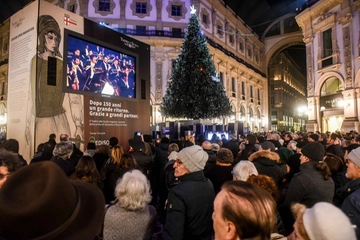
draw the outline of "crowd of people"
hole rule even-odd
[[[58,143],[55,134],[51,134],[48,141],[39,145],[36,153],[30,161],[26,161],[19,153],[19,142],[14,139],[5,140],[0,146],[0,239],[9,239],[195,239],[199,240],[224,239],[294,239],[315,240],[360,239],[360,134],[352,131],[346,134],[310,132],[305,134],[288,132],[279,133],[275,132],[248,134],[244,136],[230,135],[229,139],[215,136],[210,140],[192,134],[180,139],[164,138],[153,140],[150,135],[135,134],[129,141],[127,149],[120,145],[116,137],[109,138],[109,145],[97,145],[90,141],[83,153],[69,139],[68,134],[61,134]]]

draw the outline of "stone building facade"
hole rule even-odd
[[[260,131],[277,130],[279,126],[271,127],[270,95],[269,84],[270,74],[269,67],[273,57],[286,48],[290,46],[303,43],[303,37],[295,19],[295,14],[290,14],[275,20],[261,36],[257,36],[230,8],[226,7],[221,0],[127,0],[45,0],[112,29],[129,35],[151,45],[151,77],[150,81],[151,113],[150,125],[173,120],[164,118],[159,111],[160,105],[171,75],[173,63],[181,51],[181,46],[190,16],[190,6],[194,5],[201,23],[202,29],[208,40],[208,46],[213,57],[214,63],[227,95],[231,102],[232,109],[235,114],[226,119],[214,119],[210,124],[228,125],[229,122],[241,134],[241,128],[251,131]],[[2,113],[6,118],[7,53],[0,50],[0,83],[1,91],[0,112],[0,126]],[[1,47],[8,34],[8,19],[0,29]],[[297,90],[292,87],[289,91]]]
[[[307,64],[308,69],[307,80],[307,94],[308,118],[307,131],[334,131],[338,130],[346,132],[353,130],[359,131],[360,95],[360,0],[322,0],[309,7],[296,16],[297,22],[301,28],[306,46]]]
[[[182,40],[190,17],[190,6],[194,5],[204,33],[208,39],[209,48],[219,75],[231,103],[234,115],[224,120],[220,119],[214,120],[212,124],[221,123],[240,122],[251,131],[268,130],[268,88],[264,58],[264,44],[260,39],[234,12],[220,1],[211,1],[193,0],[189,1],[171,0],[60,0],[50,2],[81,15],[113,29],[129,35],[151,46],[151,100],[152,114],[150,125],[170,120],[162,117],[159,108],[171,75],[173,62],[181,51]]]
[[[271,129],[277,131],[299,131],[301,132],[305,130],[305,121],[307,117],[297,110],[298,108],[306,105],[306,86],[303,85],[306,81],[306,77],[301,72],[299,67],[286,51],[275,56],[274,57],[269,65],[269,85],[271,124]]]

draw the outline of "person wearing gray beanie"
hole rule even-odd
[[[192,145],[194,146],[187,147],[182,150],[178,153],[178,157],[182,162],[186,168],[190,173],[204,170],[204,168],[209,156],[201,147],[197,145]],[[176,171],[175,169],[175,173],[176,175]]]
[[[348,155],[346,159],[345,158],[347,167],[346,177],[351,180],[351,181],[346,184],[338,189],[337,189],[335,197],[335,204],[340,207],[343,212],[348,216],[352,224],[356,225],[356,230],[355,228],[357,239],[360,239],[360,208],[359,204],[360,200],[360,147],[359,147],[352,150]]]
[[[173,239],[210,239],[212,232],[212,222],[213,202],[215,198],[215,194],[213,186],[210,180],[205,177],[203,170],[208,159],[208,155],[200,146],[194,145],[182,149],[179,153],[175,154],[176,160],[173,166],[174,170],[174,176],[178,178],[179,183],[171,189],[168,195],[168,200],[166,206],[166,218],[164,226],[163,237],[164,240]]]

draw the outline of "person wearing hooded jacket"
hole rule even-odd
[[[249,161],[253,162],[259,174],[267,175],[273,179],[277,185],[279,187],[284,177],[284,173],[280,166],[279,167],[278,163],[280,160],[280,156],[276,153],[274,152],[275,148],[274,144],[269,141],[264,142],[260,144],[260,149],[259,151],[254,153],[249,157]]]

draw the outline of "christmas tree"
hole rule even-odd
[[[231,109],[228,97],[227,97],[223,86],[216,76],[216,69],[207,45],[206,37],[201,30],[197,15],[192,10],[192,13],[186,34],[182,44],[182,50],[175,62],[169,85],[163,98],[160,110],[164,116],[173,118],[204,119],[219,118],[227,116],[231,114]]]

